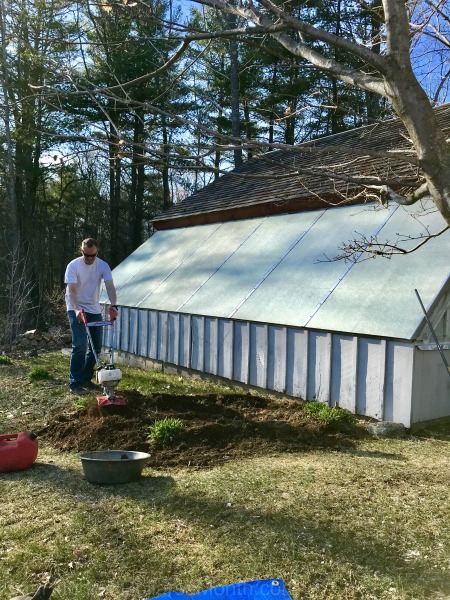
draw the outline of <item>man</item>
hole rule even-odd
[[[81,245],[81,256],[70,262],[67,267],[64,281],[67,285],[65,297],[72,337],[72,351],[70,365],[69,387],[72,393],[78,395],[84,394],[88,390],[96,387],[91,380],[94,374],[95,358],[91,348],[88,349],[87,336],[82,314],[84,310],[87,322],[102,321],[101,307],[99,303],[100,287],[103,279],[111,305],[110,318],[115,319],[118,313],[116,292],[110,267],[106,262],[98,258],[98,242],[92,238],[86,238]],[[91,327],[90,332],[92,337],[94,348],[97,354],[101,351],[102,343],[102,327]]]

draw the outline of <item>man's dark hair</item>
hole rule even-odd
[[[83,250],[83,248],[91,248],[95,246],[98,250],[98,242],[93,238],[87,238],[85,239],[84,239],[81,245],[81,250]]]

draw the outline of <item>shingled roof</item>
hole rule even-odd
[[[156,229],[166,229],[255,217],[273,214],[291,213],[334,205],[362,203],[367,199],[358,183],[346,181],[345,176],[381,177],[390,180],[390,186],[400,193],[406,193],[422,181],[417,166],[382,154],[391,151],[402,150],[405,155],[412,147],[405,128],[399,119],[393,119],[318,139],[289,149],[271,151],[249,160],[240,167],[229,172],[154,218],[153,223]],[[450,103],[434,109],[440,128],[450,137]],[[328,177],[326,172],[344,176],[342,180]],[[373,155],[364,154],[369,150]]]

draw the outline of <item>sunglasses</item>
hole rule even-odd
[[[83,255],[86,257],[90,258],[94,258],[98,255],[96,254],[98,253],[90,254],[83,252]]]

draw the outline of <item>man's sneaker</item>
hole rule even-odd
[[[89,380],[88,380],[86,381],[85,381],[82,387],[86,390],[93,390],[98,391],[100,388],[101,387],[97,384],[96,384]]]
[[[82,396],[80,395],[85,395],[87,392],[80,386],[78,387],[76,387],[70,388],[70,393],[73,395]]]

